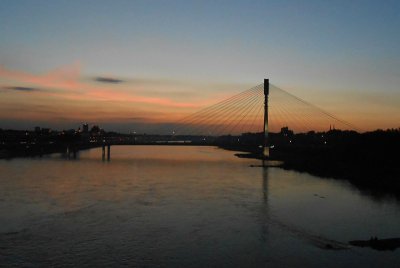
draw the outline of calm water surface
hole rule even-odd
[[[42,158],[28,159],[0,160],[0,266],[42,267],[49,266],[61,267],[69,266],[190,267],[364,267],[400,267],[400,249],[393,251],[376,251],[369,249],[347,247],[347,241],[377,236],[381,238],[400,237],[400,204],[391,198],[377,200],[361,193],[345,182],[319,178],[307,174],[275,168],[264,169],[250,166],[259,163],[255,160],[235,158],[234,153],[212,147],[154,146],[113,146],[111,162],[102,162],[100,149],[85,150],[74,160],[55,155]],[[342,249],[332,250],[325,249],[326,243]]]

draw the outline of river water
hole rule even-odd
[[[43,267],[95,266],[102,267],[300,267],[400,267],[400,249],[392,251],[378,251],[367,248],[356,248],[347,246],[348,240],[369,239],[372,235],[381,238],[400,237],[400,204],[395,199],[387,198],[377,199],[360,192],[346,182],[316,177],[309,174],[275,168],[250,167],[261,164],[256,160],[236,158],[233,152],[211,147],[169,146],[113,146],[110,161],[102,161],[100,148],[80,152],[77,159],[69,159],[57,154],[41,158],[0,160],[0,266]],[[326,249],[327,243],[334,249]]]

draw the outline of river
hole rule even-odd
[[[41,267],[69,267],[76,266],[119,267],[320,267],[400,267],[400,249],[392,251],[378,251],[368,248],[349,247],[347,241],[360,239],[400,237],[400,205],[398,201],[389,197],[375,198],[358,190],[347,182],[316,177],[308,174],[276,168],[250,167],[259,164],[258,160],[237,158],[233,152],[211,147],[171,146],[112,146],[110,161],[101,161],[101,149],[92,149],[80,152],[77,159],[68,159],[58,153],[40,158],[23,158],[0,161],[0,266]]]

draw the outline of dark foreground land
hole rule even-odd
[[[380,130],[361,134],[353,131],[347,131],[333,130],[322,133],[318,133],[310,132],[305,134],[281,133],[271,135],[271,148],[270,153],[271,159],[284,161],[283,168],[305,172],[324,177],[330,177],[340,179],[346,179],[358,187],[364,190],[369,190],[373,193],[391,193],[400,198],[400,131],[397,129],[384,131]],[[240,157],[262,158],[260,151],[256,144],[251,144],[251,138],[239,145],[222,145],[227,149],[246,151],[249,154],[239,154]]]
[[[361,133],[350,131],[331,130],[326,132],[312,132],[295,134],[287,128],[282,128],[281,133],[270,133],[270,159],[283,161],[283,168],[306,172],[320,176],[347,180],[363,190],[371,191],[372,194],[391,193],[400,198],[400,129],[383,130]],[[0,158],[25,157],[35,157],[51,153],[63,153],[73,158],[77,151],[109,144],[140,145],[215,145],[225,149],[247,152],[237,156],[262,159],[260,143],[263,144],[263,133],[245,133],[239,136],[206,137],[202,136],[180,136],[133,134],[122,134],[111,132],[106,132],[95,126],[89,131],[72,130],[64,131],[51,131],[47,129],[32,131],[0,130]]]
[[[350,241],[349,244],[360,247],[369,247],[376,250],[394,250],[399,247],[400,247],[400,238],[379,239],[375,237],[376,238],[371,238],[368,240],[358,240]]]

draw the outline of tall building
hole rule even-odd
[[[294,132],[291,130],[286,126],[287,127],[282,127],[281,130],[280,134],[285,137],[289,137],[293,136]]]
[[[89,126],[86,122],[84,125],[83,123],[83,130],[82,128],[83,133],[88,133],[89,131]]]

